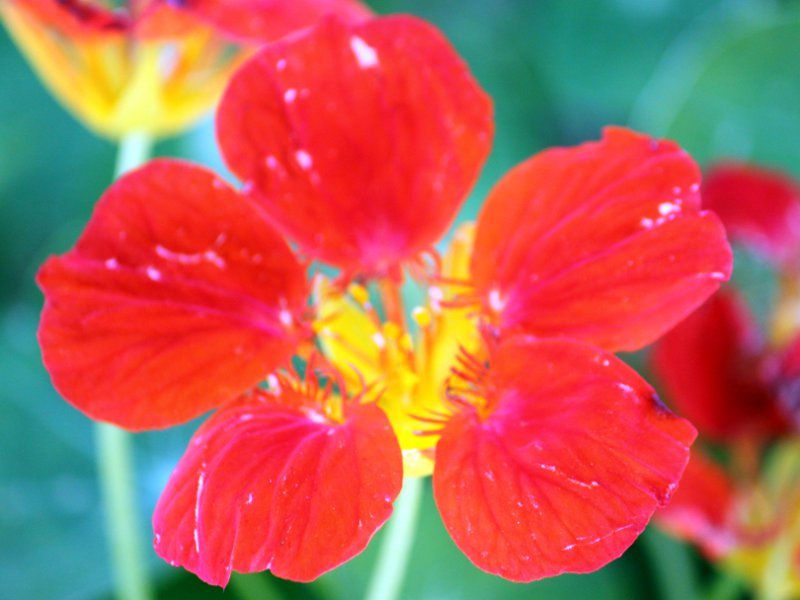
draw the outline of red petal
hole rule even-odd
[[[183,5],[178,6],[168,0],[140,0],[134,9],[135,17],[135,36],[141,39],[152,40],[177,40],[207,27],[197,16],[187,11]],[[218,40],[211,40],[207,43],[215,44]]]
[[[130,29],[132,23],[128,14],[110,10],[101,6],[83,0],[13,0],[14,4],[30,12],[35,19],[55,28],[65,35],[72,37],[79,37],[89,35],[98,35],[124,32]]]
[[[298,334],[291,328],[296,315],[304,309],[307,291],[304,273],[284,241],[277,236],[256,207],[208,171],[182,162],[157,161],[117,181],[100,200],[92,218],[74,250],[61,257],[51,258],[41,269],[37,279],[46,296],[39,336],[46,365],[58,390],[75,406],[93,418],[109,421],[130,429],[162,427],[186,421],[234,397],[258,383],[271,370],[291,356]]]
[[[402,16],[371,20],[355,27],[330,18],[306,34],[267,47],[233,77],[220,107],[217,120],[220,145],[229,165],[248,185],[280,227],[311,256],[343,268],[373,274],[383,272],[432,245],[447,229],[472,185],[489,150],[492,129],[490,100],[480,89],[459,57],[436,29],[418,19]]]
[[[515,168],[493,190],[479,218],[472,266],[474,281],[488,310],[495,313],[500,327],[546,337],[564,336],[581,339],[610,350],[636,350],[653,341],[706,299],[730,275],[732,259],[723,229],[713,214],[699,212],[699,173],[693,160],[672,142],[659,141],[623,129],[609,128],[600,142],[546,151]]]
[[[181,9],[188,11],[204,19],[233,37],[258,42],[273,41],[299,29],[310,26],[326,15],[336,15],[345,20],[355,22],[371,17],[371,12],[363,3],[354,0],[185,0],[181,4]]]
[[[711,560],[718,559],[732,549],[736,541],[736,534],[731,520],[733,516],[735,491],[732,483],[722,469],[699,452],[692,452],[691,460],[670,503],[656,514],[656,518],[659,524],[675,535],[699,545]]]
[[[729,231],[732,241],[743,243],[779,265],[786,265],[800,257],[800,186],[788,176],[779,172],[738,163],[723,163],[710,170],[703,187],[703,204],[716,212]]]
[[[749,433],[767,435],[785,430],[786,423],[773,395],[760,372],[760,353],[763,343],[759,336],[755,319],[748,311],[743,300],[729,290],[714,295],[706,304],[667,334],[655,345],[652,357],[652,368],[663,384],[669,399],[678,412],[694,423],[704,435],[719,439],[726,439]]]
[[[695,432],[689,423],[672,415],[659,401],[651,387],[616,357],[578,342],[519,339],[503,344],[492,358],[486,389],[494,409],[483,419],[475,412],[464,412],[449,422],[437,446],[434,479],[435,498],[445,524],[459,548],[480,568],[514,581],[529,581],[566,572],[580,573],[595,570],[621,555],[644,528],[657,507],[664,505],[684,470]]]
[[[786,347],[765,360],[766,371],[771,375],[782,413],[793,426],[795,431],[800,431],[800,333]]]
[[[402,461],[399,447],[386,416],[374,405],[354,406],[344,424],[328,423],[322,415],[279,404],[276,398],[259,391],[221,410],[197,432],[172,476],[156,508],[153,520],[156,552],[173,565],[181,565],[210,584],[226,585],[232,570],[246,573],[270,569],[276,576],[299,581],[310,581],[361,552],[379,527],[387,520],[402,484]]]

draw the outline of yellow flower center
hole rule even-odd
[[[366,400],[375,400],[388,416],[402,448],[405,476],[424,476],[433,473],[434,452],[439,430],[453,408],[446,396],[446,389],[459,353],[475,351],[480,345],[480,338],[475,320],[469,308],[448,308],[444,305],[457,293],[448,285],[429,288],[427,306],[415,308],[411,313],[414,335],[405,324],[380,315],[372,304],[367,289],[356,285],[343,292],[325,278],[318,278],[315,293],[318,309],[318,319],[315,326],[324,354],[342,374],[348,387],[354,390],[364,390]],[[466,224],[459,229],[444,258],[442,268],[442,281],[467,280],[474,229],[473,224]]]

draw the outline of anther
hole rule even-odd
[[[430,311],[423,307],[415,307],[412,312],[412,317],[415,322],[421,329],[425,329],[429,327],[432,321],[432,317]]]
[[[355,283],[351,283],[348,287],[348,291],[351,297],[360,305],[366,309],[369,305],[369,294],[366,288],[359,284]]]
[[[383,324],[383,334],[386,339],[395,341],[399,340],[403,333],[402,328],[397,324],[391,321],[389,321]]]

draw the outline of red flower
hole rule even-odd
[[[697,544],[714,560],[726,556],[744,544],[750,535],[743,532],[741,508],[758,487],[759,467],[764,449],[770,444],[787,437],[798,423],[797,394],[800,371],[795,364],[800,337],[791,348],[773,348],[768,345],[742,298],[731,288],[714,295],[707,303],[659,340],[652,353],[652,366],[677,412],[695,424],[704,440],[714,442],[730,455],[727,468],[696,450],[673,500],[658,515],[661,524],[676,534]]]
[[[403,471],[397,428],[412,420],[387,420],[381,403],[354,389],[347,398],[279,371],[308,327],[303,268],[272,227],[287,235],[304,256],[337,266],[347,277],[393,280],[446,232],[488,152],[492,130],[490,102],[438,31],[410,17],[391,17],[353,26],[334,20],[263,50],[234,76],[218,112],[218,131],[223,155],[245,186],[240,194],[200,167],[160,160],[121,179],[105,194],[75,250],[47,262],[38,276],[46,297],[40,335],[45,361],[60,392],[85,413],[133,429],[168,426],[218,408],[194,437],[157,506],[154,518],[156,552],[212,583],[225,584],[231,572],[270,569],[281,577],[309,581],[359,552],[390,513]],[[687,462],[695,429],[665,409],[649,385],[609,352],[642,347],[679,321],[728,277],[732,258],[719,222],[699,207],[697,166],[675,144],[612,128],[601,141],[541,153],[510,172],[496,187],[479,218],[469,280],[457,305],[473,304],[477,327],[485,330],[485,361],[463,354],[438,402],[449,409],[439,414],[433,478],[436,503],[455,542],[477,566],[516,581],[596,569],[623,553],[670,495]],[[379,346],[404,340],[394,319],[395,339],[377,338]],[[267,377],[269,392],[255,387]]]
[[[796,270],[796,264],[800,257],[800,186],[786,174],[743,163],[729,162],[716,165],[708,173],[703,189],[703,195],[706,206],[718,214],[729,232],[732,241],[741,243],[756,251],[779,267],[792,267]]]
[[[202,19],[232,36],[244,41],[260,42],[277,39],[289,32],[304,28],[317,21],[324,14],[335,14],[346,20],[355,22],[371,16],[369,9],[358,0],[180,0],[181,9]]]
[[[796,184],[783,174],[737,164],[727,164],[713,168],[705,185],[705,196],[729,228],[733,239],[764,256],[781,273],[781,291],[768,334],[762,331],[741,297],[732,289],[723,290],[655,344],[651,363],[675,408],[698,427],[704,448],[714,447],[713,453],[696,450],[671,503],[657,514],[662,526],[699,546],[710,558],[753,581],[755,586],[769,585],[786,590],[780,594],[794,597],[800,589],[800,571],[790,566],[785,572],[768,565],[789,564],[800,543],[800,512],[797,503],[800,487],[796,466],[800,453],[795,434],[800,423],[800,339],[797,314],[798,285],[796,263],[800,246],[800,197]],[[712,457],[724,455],[724,463]]]
[[[118,8],[111,2],[92,2],[85,0],[10,0],[40,20],[68,36],[99,36],[123,32],[144,38],[157,38],[178,35],[198,25],[198,21],[204,21],[230,37],[260,43],[277,39],[291,32],[308,26],[325,14],[336,14],[345,19],[360,20],[370,16],[370,11],[357,0],[228,0],[224,2],[212,0],[184,0],[177,2],[166,0],[136,0],[124,2]]]
[[[729,289],[717,293],[702,307],[661,339],[654,348],[652,356],[653,368],[678,412],[695,424],[703,435],[718,441],[734,442],[746,435],[766,439],[788,432],[789,415],[779,401],[778,384],[774,374],[783,351],[770,349],[753,316],[735,290]]]

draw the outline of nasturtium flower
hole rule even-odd
[[[652,355],[652,366],[674,408],[698,427],[702,439],[670,504],[658,514],[658,521],[668,530],[698,545],[710,559],[747,578],[768,597],[795,598],[800,591],[800,511],[800,448],[797,443],[800,426],[800,320],[795,309],[800,284],[796,261],[800,240],[798,217],[800,197],[797,186],[787,175],[743,164],[728,163],[712,168],[704,187],[704,198],[715,208],[735,241],[761,256],[780,274],[781,294],[772,316],[769,331],[762,330],[743,297],[733,288],[722,290],[656,343]]]
[[[793,267],[796,271],[800,254],[800,184],[783,172],[745,163],[728,161],[714,165],[707,174],[703,186],[704,205],[716,212],[725,225],[733,242],[740,243],[782,269]]]
[[[701,304],[730,274],[731,254],[720,222],[700,207],[698,167],[676,144],[619,128],[608,128],[600,141],[542,152],[515,168],[494,188],[475,225],[460,228],[440,262],[433,247],[447,231],[489,152],[492,134],[492,104],[438,30],[415,18],[398,16],[351,24],[334,18],[262,49],[233,76],[217,112],[218,138],[226,163],[243,184],[239,192],[202,167],[161,159],[123,177],[106,192],[74,250],[46,262],[38,276],[46,298],[39,335],[45,362],[60,393],[87,415],[134,430],[170,426],[217,409],[195,435],[157,504],[153,521],[156,552],[171,564],[184,566],[207,582],[224,585],[232,572],[270,571],[281,577],[308,582],[361,551],[387,518],[405,476],[432,474],[436,502],[453,540],[479,568],[516,581],[597,569],[622,554],[671,495],[685,467],[696,430],[663,407],[649,384],[611,353],[647,345]],[[412,313],[415,329],[409,331],[400,288],[407,269],[429,287],[427,303]],[[306,357],[311,338],[319,343],[301,378],[286,366],[294,351]],[[339,269],[336,280],[305,278],[309,260]]]
[[[255,46],[274,40],[313,23],[323,15],[333,13],[352,19],[365,19],[370,12],[355,0],[240,0],[236,2],[143,0],[127,1],[117,8],[113,2],[92,2],[85,0],[1,0],[0,13],[10,33],[53,95],[88,128],[106,137],[117,138],[134,132],[165,136],[181,131],[205,114],[217,101],[231,72]]]
[[[789,432],[794,418],[792,406],[782,401],[781,363],[788,359],[787,348],[772,346],[742,297],[732,288],[718,293],[682,323],[666,334],[655,346],[652,355],[653,366],[677,412],[686,417],[707,437],[718,442],[726,443],[748,438],[764,441]]]

